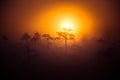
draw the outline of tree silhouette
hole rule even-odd
[[[41,35],[37,32],[35,33],[34,34],[34,35],[31,40],[35,43],[35,46],[39,40],[41,44]]]
[[[103,38],[99,38],[101,39],[95,40],[98,42],[99,46],[99,50],[101,51],[105,50],[104,49],[105,40]]]
[[[45,37],[47,41],[47,48],[49,48],[50,44],[49,40],[53,40],[53,38],[49,35],[51,34],[43,34],[42,37]]]
[[[31,38],[31,37],[28,33],[24,33],[22,37],[21,36],[21,41],[22,39],[25,43],[24,47],[25,51],[27,54],[25,54],[27,57],[27,63],[26,64],[30,63],[29,62],[29,58],[31,50],[31,48],[29,44],[29,42]]]
[[[31,38],[29,34],[28,33],[24,33],[22,37],[21,36],[21,41],[22,39],[25,43],[25,45],[28,45],[29,43],[30,38]]]
[[[67,53],[67,46],[68,48],[67,44],[67,40],[74,40],[75,39],[75,35],[73,33],[69,33],[73,30],[69,29],[63,28],[63,31],[61,32],[55,32],[59,35],[57,36],[64,38],[65,42],[65,53]]]
[[[53,38],[56,40],[60,40],[62,38],[58,37]]]

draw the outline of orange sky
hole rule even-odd
[[[28,20],[31,22],[27,22],[28,24],[26,25],[28,25],[32,28],[29,28],[30,32],[32,30],[41,32],[42,33],[50,33],[51,35],[55,35],[57,31],[62,31],[63,27],[64,26],[62,26],[64,22],[69,22],[74,25],[73,26],[72,29],[74,30],[72,31],[75,35],[79,36],[85,34],[87,35],[88,34],[92,35],[92,33],[94,29],[94,27],[97,23],[97,21],[96,23],[93,16],[88,13],[90,12],[85,11],[84,8],[79,7],[81,6],[69,5],[56,5],[58,6],[54,6],[48,9],[49,10],[45,10],[41,13],[42,12],[39,12],[33,15],[33,17],[30,17],[32,18]],[[95,22],[96,24],[94,24]]]
[[[116,27],[110,28],[110,27],[108,28],[107,26],[112,26],[117,25],[116,18],[116,12],[115,7],[113,3],[107,0],[95,0],[91,1],[87,0],[83,1],[73,0],[66,0],[62,1],[58,0],[54,1],[50,0],[29,0],[20,1],[22,0],[17,0],[15,1],[7,2],[2,5],[1,12],[1,21],[2,23],[0,25],[2,26],[1,28],[1,32],[2,34],[6,33],[15,37],[22,36],[20,35],[26,32],[27,32],[31,34],[37,31],[43,33],[49,33],[53,35],[57,32],[55,31],[61,31],[62,27],[61,26],[62,21],[66,20],[70,20],[71,23],[72,21],[74,25],[73,32],[79,36],[89,35],[94,36],[99,36],[107,30],[109,31],[110,29],[112,30]]]

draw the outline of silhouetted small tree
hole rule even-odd
[[[58,37],[53,38],[56,40],[60,40],[62,38]]]
[[[65,42],[65,53],[67,53],[67,46],[68,48],[67,44],[67,40],[74,40],[75,39],[75,35],[72,33],[69,32],[73,30],[69,29],[63,28],[64,31],[60,32],[55,32],[59,35],[57,36],[64,38]]]
[[[101,38],[102,39],[98,39],[97,42],[99,45],[100,52],[101,51],[103,51],[105,42],[105,40]]]
[[[54,38],[51,37],[50,34],[43,34],[42,37],[45,37],[47,41],[47,46],[49,49],[50,42],[49,44],[49,40],[53,40]]]
[[[23,41],[28,42],[30,39],[31,38],[29,34],[27,33],[23,34],[23,35],[21,39],[21,40],[25,40]]]
[[[34,34],[34,35],[31,40],[35,43],[35,46],[39,40],[41,44],[41,35],[37,32],[35,33]]]
[[[25,53],[28,53],[24,55],[26,55],[26,60],[27,58],[26,62],[26,66],[28,66],[30,59],[30,57],[31,53],[30,55],[31,49],[31,48],[29,44],[29,42],[31,38],[31,37],[28,33],[24,33],[21,38],[21,41],[22,39],[25,43],[24,47],[25,51]]]
[[[30,39],[31,39],[30,35],[28,33],[24,33],[21,38],[21,40],[23,40],[25,45],[23,46],[28,47]]]

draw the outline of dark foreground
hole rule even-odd
[[[13,46],[8,46],[2,45],[0,49],[0,61],[1,67],[0,65],[1,79],[14,79],[19,80],[17,79],[24,80],[24,79],[31,80],[31,79],[34,80],[38,79],[45,80],[82,80],[108,80],[113,79],[111,80],[116,80],[116,78],[119,78],[118,80],[120,79],[119,70],[120,58],[120,42],[116,42],[118,43],[114,43],[111,47],[110,45],[109,48],[102,52],[100,51],[95,54],[97,55],[95,55],[90,58],[85,59],[81,59],[80,55],[78,55],[76,56],[67,54],[69,55],[56,56],[57,53],[51,52],[46,51],[48,50],[41,50],[38,52],[34,52],[30,54],[26,52],[25,52],[18,48]],[[55,55],[50,55],[53,54]]]

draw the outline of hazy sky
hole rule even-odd
[[[118,38],[119,34],[119,1],[117,0],[1,0],[0,3],[0,34],[6,34],[11,36],[11,35],[15,37],[24,33],[25,32],[30,32],[26,30],[31,28],[30,27],[30,26],[25,25],[29,23],[25,22],[28,20],[37,13],[41,13],[40,16],[45,10],[49,10],[50,7],[58,5],[79,5],[85,8],[86,8],[86,10],[90,11],[92,15],[94,15],[95,20],[99,21],[99,25],[96,26],[98,30],[95,31],[102,33],[106,32],[110,33],[108,34],[115,38]],[[33,33],[36,30],[38,29],[33,29]],[[31,31],[32,33],[32,28]]]

